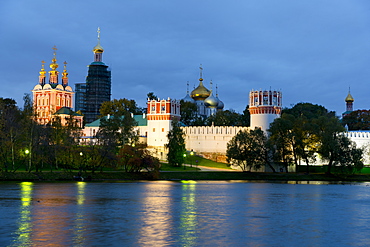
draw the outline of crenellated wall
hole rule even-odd
[[[248,130],[250,127],[226,126],[191,126],[187,127],[181,127],[185,134],[185,141],[187,150],[192,150],[199,153],[215,153],[226,154],[227,144],[240,130]]]

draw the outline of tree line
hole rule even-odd
[[[271,124],[267,134],[258,129],[239,132],[227,145],[227,155],[228,161],[236,165],[240,166],[243,171],[249,171],[252,169],[258,169],[264,165],[269,166],[272,171],[276,172],[276,167],[281,167],[288,171],[288,167],[294,165],[297,167],[303,163],[306,167],[306,172],[310,172],[310,165],[314,163],[319,159],[327,163],[327,173],[331,173],[334,166],[341,166],[345,171],[354,172],[359,171],[363,166],[362,157],[364,150],[356,147],[356,144],[342,134],[345,130],[343,124],[335,114],[322,106],[309,103],[300,103],[290,108],[284,109],[280,118],[278,118]]]
[[[137,124],[131,114],[140,114],[142,111],[133,100],[121,99],[102,103],[101,116],[113,115],[109,118],[101,118],[101,126],[96,135],[96,141],[81,146],[80,140],[82,135],[82,129],[74,119],[72,114],[66,118],[66,124],[62,126],[60,117],[54,116],[49,124],[39,125],[36,120],[36,114],[30,97],[27,93],[24,97],[24,108],[18,108],[14,99],[0,98],[0,172],[14,172],[21,169],[31,172],[39,172],[46,169],[51,171],[62,170],[71,172],[77,170],[81,172],[88,171],[95,172],[106,168],[123,170],[129,172],[136,172],[144,170],[159,170],[159,160],[151,156],[144,145],[138,143],[138,137],[134,129]]]

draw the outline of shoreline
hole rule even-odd
[[[312,173],[308,174],[302,173],[273,173],[251,172],[219,171],[186,171],[182,172],[178,171],[174,172],[168,171],[164,171],[157,173],[152,173],[146,172],[140,173],[108,172],[84,173],[82,176],[84,180],[73,179],[76,174],[62,171],[52,172],[44,172],[46,171],[37,173],[33,172],[30,173],[26,172],[4,173],[0,173],[0,181],[7,182],[5,181],[22,182],[28,181],[33,182],[82,181],[92,182],[109,181],[160,181],[199,180],[209,181],[234,180],[257,181],[315,181],[358,182],[370,182],[370,174],[334,174]]]

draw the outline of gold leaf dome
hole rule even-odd
[[[198,80],[200,81],[199,86],[192,91],[190,96],[195,100],[204,100],[209,97],[211,93],[203,84],[203,79],[201,78]]]
[[[345,102],[354,102],[354,99],[350,93],[350,91],[345,99]]]

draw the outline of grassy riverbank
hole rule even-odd
[[[274,181],[351,181],[370,182],[370,175],[349,175],[339,174],[331,175],[315,173],[310,174],[298,173],[273,173],[241,172],[225,172],[177,171],[175,172],[143,173],[108,172],[89,173],[83,174],[84,180],[97,181],[118,181],[161,180],[229,180]],[[75,174],[64,172],[45,172],[39,173],[18,172],[14,173],[0,173],[0,181],[74,181],[73,177]]]

